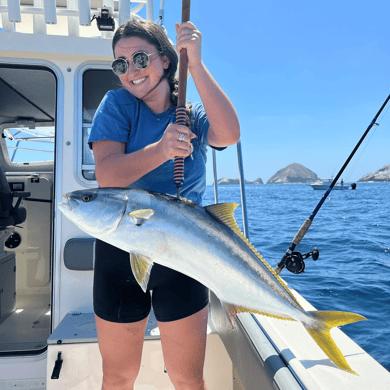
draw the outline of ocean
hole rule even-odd
[[[366,317],[367,321],[343,326],[342,330],[390,372],[390,199],[390,182],[381,183],[357,183],[357,190],[332,191],[314,219],[310,229],[295,250],[303,254],[312,251],[314,247],[318,248],[320,255],[316,263],[310,258],[306,259],[305,273],[295,275],[284,269],[281,275],[288,283],[290,287],[296,290],[315,307],[319,310],[334,310],[355,312]],[[265,185],[246,185],[246,193],[250,241],[273,268],[280,261],[302,224],[312,213],[325,191],[317,191],[304,184],[267,184]],[[219,202],[232,202],[241,204],[240,190],[238,185],[219,186]],[[208,186],[203,199],[203,205],[214,203],[214,186]],[[237,222],[242,229],[242,210],[240,205],[235,212]]]

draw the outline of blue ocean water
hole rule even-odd
[[[305,272],[297,276],[284,269],[281,275],[289,284],[319,310],[330,310],[351,311],[365,316],[368,320],[344,326],[342,330],[390,372],[390,199],[390,182],[381,183],[357,183],[357,190],[332,191],[314,219],[311,227],[295,250],[305,254],[317,246],[321,255],[315,263],[311,258],[307,259]],[[280,261],[302,224],[312,213],[325,191],[316,191],[304,184],[265,185],[247,185],[246,190],[250,241],[273,268]],[[219,202],[233,202],[241,204],[239,185],[219,186]],[[214,186],[208,186],[204,199],[203,206],[214,202]],[[238,224],[242,229],[242,211],[240,206],[236,209],[235,216]]]

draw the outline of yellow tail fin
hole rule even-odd
[[[312,337],[328,357],[341,369],[355,375],[359,375],[351,369],[343,355],[333,340],[330,335],[330,329],[337,326],[341,326],[350,323],[352,323],[363,320],[367,318],[357,314],[345,312],[323,311],[314,311],[309,314],[322,326],[319,328],[311,328],[306,325],[304,325],[306,329]]]

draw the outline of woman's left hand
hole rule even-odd
[[[177,23],[175,24],[177,35],[176,39],[177,47],[176,47],[178,54],[184,47],[187,51],[188,63],[188,68],[194,67],[201,64],[201,52],[202,36],[199,30],[196,29],[195,25],[191,22],[186,22],[182,24]]]

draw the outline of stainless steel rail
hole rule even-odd
[[[250,237],[248,219],[247,206],[246,201],[245,182],[242,153],[241,140],[237,144],[237,155],[239,172],[239,176],[241,199],[242,213],[244,233],[245,236],[249,241]],[[217,167],[216,156],[216,152],[213,148],[212,154],[213,160],[214,189],[214,195],[215,203],[218,203],[218,186]]]

